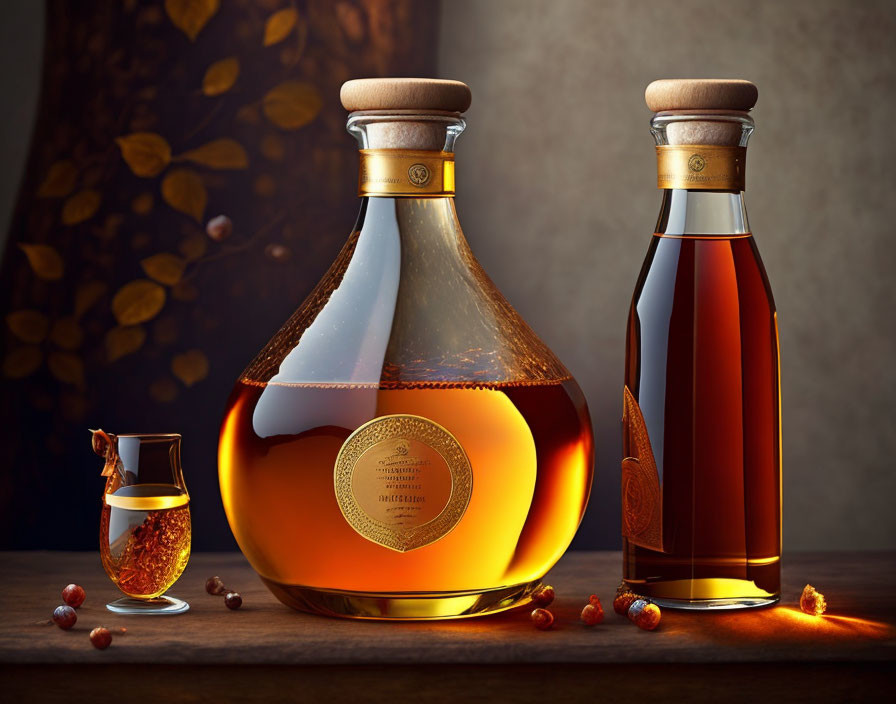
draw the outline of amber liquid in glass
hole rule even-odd
[[[302,609],[302,587],[380,594],[481,591],[538,581],[562,554],[577,529],[590,491],[591,430],[584,398],[573,381],[530,383],[421,382],[354,385],[247,383],[244,378],[234,389],[222,427],[219,456],[223,502],[236,538],[250,562],[279,598]],[[448,428],[465,450],[473,470],[472,496],[462,519],[448,534],[432,544],[404,553],[388,549],[358,534],[341,514],[334,490],[334,465],[341,447],[355,429],[373,418],[391,414],[417,414]]]
[[[100,536],[101,559],[106,572],[119,589],[129,596],[140,599],[151,599],[164,593],[175,583],[185,569],[190,555],[191,525],[188,496],[177,486],[148,484],[122,487],[104,495]]]
[[[645,419],[659,475],[662,500],[662,551],[641,547],[624,538],[624,577],[636,592],[657,599],[684,602],[775,599],[780,591],[780,428],[777,317],[768,281],[751,234],[712,236],[654,236],[636,288],[628,325],[625,382]]]

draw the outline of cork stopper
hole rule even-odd
[[[697,114],[702,119],[674,120],[666,123],[666,138],[669,145],[692,144],[737,146],[741,141],[744,133],[743,118],[749,120],[748,111],[754,107],[758,98],[758,89],[752,82],[738,79],[664,79],[651,82],[645,91],[646,103],[651,111],[665,115]]]
[[[469,108],[471,101],[471,93],[469,87],[462,82],[451,80],[412,78],[370,78],[350,80],[344,83],[340,92],[341,101],[345,109],[351,112],[377,110],[406,110],[428,112],[432,111],[462,113]]]
[[[350,80],[343,84],[340,94],[342,105],[354,115],[370,116],[366,124],[366,138],[369,149],[406,149],[442,151],[446,144],[446,129],[449,121],[457,122],[459,115],[470,107],[471,93],[467,84],[452,80],[413,78],[370,78]]]
[[[758,98],[758,88],[751,82],[739,79],[661,79],[649,84],[645,92],[645,99],[650,110],[654,112],[677,110],[697,111],[708,110],[721,110],[746,112],[753,108]]]

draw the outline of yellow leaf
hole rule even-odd
[[[234,84],[239,74],[240,66],[238,59],[235,57],[229,57],[213,63],[209,66],[204,75],[202,88],[203,92],[206,96],[214,96],[222,94],[228,91]]]
[[[177,169],[168,173],[163,180],[161,186],[162,196],[166,203],[176,210],[191,216],[199,222],[201,222],[207,201],[207,192],[199,175],[190,169]]]
[[[193,349],[172,358],[171,369],[175,376],[181,380],[188,387],[202,380],[207,376],[209,369],[209,363],[207,358],[201,350]]]
[[[90,281],[80,285],[76,290],[74,310],[75,316],[80,317],[96,303],[107,290],[106,284],[98,281]]]
[[[76,318],[71,316],[61,318],[55,321],[51,330],[49,338],[51,342],[64,349],[69,350],[77,349],[83,343],[83,332],[78,323]]]
[[[140,326],[118,326],[108,331],[105,336],[105,347],[108,361],[113,362],[138,350],[143,344],[146,338],[146,330]]]
[[[134,198],[131,203],[131,206],[134,213],[140,215],[146,215],[150,213],[153,207],[154,202],[153,195],[149,192],[144,192]]]
[[[123,158],[134,174],[140,177],[155,177],[164,170],[171,161],[171,150],[167,141],[160,135],[148,132],[138,132],[116,138],[116,142],[120,148]]]
[[[285,81],[272,89],[263,97],[263,110],[266,117],[274,124],[284,129],[290,130],[297,129],[312,121],[322,107],[322,100],[316,87],[308,83],[293,81]]]
[[[97,191],[88,189],[83,190],[68,198],[64,203],[61,216],[61,222],[65,225],[74,225],[86,221],[94,215],[100,206],[101,200],[101,194]]]
[[[43,360],[43,354],[40,348],[36,346],[29,345],[15,348],[8,353],[3,362],[3,372],[6,377],[15,379],[26,377],[35,372],[40,366]]]
[[[165,289],[157,283],[144,279],[137,279],[123,286],[114,296],[112,302],[112,311],[120,325],[135,325],[151,319],[157,315],[164,305],[166,297]]]
[[[82,389],[85,384],[83,361],[77,355],[66,352],[51,352],[47,359],[49,369],[52,375],[58,380],[64,383],[72,384]]]
[[[165,403],[173,401],[179,393],[179,389],[175,381],[166,376],[158,379],[151,384],[149,388],[149,393],[152,398],[158,402]]]
[[[141,265],[145,273],[151,278],[163,284],[169,285],[173,285],[180,281],[184,271],[186,263],[182,258],[172,254],[166,253],[160,253],[146,258],[141,261]]]
[[[275,44],[285,39],[295,26],[298,18],[298,12],[293,8],[286,8],[276,12],[269,16],[265,24],[263,43],[265,47]]]
[[[220,0],[165,0],[165,9],[173,24],[187,35],[191,41],[195,41],[198,34],[219,8]]]
[[[18,244],[25,254],[36,276],[42,279],[49,280],[57,280],[62,278],[64,270],[63,260],[58,253],[52,246],[44,245]]]
[[[220,138],[212,141],[198,148],[184,153],[177,158],[187,160],[216,169],[243,169],[248,167],[248,156],[244,148],[235,140],[228,138]]]
[[[45,198],[50,198],[63,197],[69,194],[75,187],[77,181],[78,171],[73,161],[66,160],[56,162],[50,166],[46,177],[39,187],[37,193],[38,197]]]
[[[46,316],[42,313],[36,310],[20,310],[7,314],[6,319],[7,325],[16,337],[25,342],[33,344],[39,343],[46,337],[49,327],[49,322]]]

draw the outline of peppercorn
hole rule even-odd
[[[548,584],[533,594],[532,600],[538,607],[546,607],[554,601],[555,597],[555,591],[553,587]]]
[[[536,628],[540,630],[547,630],[551,628],[554,620],[553,614],[545,608],[537,608],[531,612],[530,616]]]

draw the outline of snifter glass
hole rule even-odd
[[[191,523],[188,494],[183,478],[180,457],[181,436],[177,434],[133,434],[111,435],[95,430],[93,448],[107,460],[103,473],[107,478],[103,499],[100,535],[100,551],[103,565],[110,578],[126,596],[106,605],[111,612],[131,614],[176,614],[189,610],[189,603],[165,593],[181,575],[189,559],[191,540]]]

